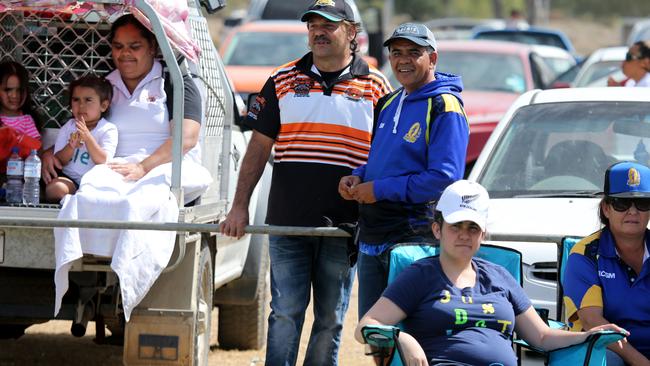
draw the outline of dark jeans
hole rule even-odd
[[[345,314],[348,307],[355,269],[349,265],[347,238],[282,236],[270,236],[271,278],[271,310],[267,340],[266,365],[279,366],[295,366],[305,314],[312,292],[314,299],[314,320],[306,353],[304,365],[329,366],[337,365],[339,344]]]

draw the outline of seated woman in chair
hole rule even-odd
[[[362,327],[371,324],[394,325],[402,321],[405,329],[400,333],[399,340],[407,365],[434,365],[438,362],[456,362],[474,365],[500,364],[505,366],[517,364],[516,357],[512,347],[512,336],[515,331],[531,345],[547,350],[573,345],[584,342],[590,332],[575,333],[550,329],[538,315],[521,287],[504,268],[490,262],[473,257],[485,237],[489,200],[487,191],[478,183],[461,180],[450,185],[443,193],[437,205],[432,229],[434,234],[440,241],[440,255],[418,261],[403,271],[385,291],[382,296],[360,321],[355,334],[357,340],[363,344]],[[610,329],[620,331],[615,325],[604,325],[593,329]]]
[[[604,228],[582,240],[573,247],[567,261],[564,279],[564,300],[567,319],[571,324],[573,330],[587,330],[611,322],[615,322],[630,332],[627,343],[611,345],[607,365],[650,365],[650,261],[647,261],[650,232],[647,228],[650,218],[650,169],[637,163],[629,162],[620,162],[609,167],[605,173],[604,196],[599,207],[599,216]]]

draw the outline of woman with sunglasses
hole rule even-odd
[[[605,173],[604,196],[599,207],[599,215],[603,228],[576,244],[569,255],[563,282],[566,314],[572,330],[579,331],[588,330],[603,324],[615,323],[629,331],[628,342],[615,344],[609,347],[607,365],[650,365],[650,269],[649,252],[650,232],[647,228],[650,217],[650,168],[634,162],[619,162],[609,167]]]
[[[625,85],[627,86],[644,87],[650,87],[650,41],[638,41],[631,46],[626,54],[625,60],[622,64],[622,71],[629,80]]]

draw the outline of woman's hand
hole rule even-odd
[[[428,366],[429,364],[426,355],[424,351],[418,342],[412,336],[405,332],[401,332],[398,339],[401,346],[401,350],[403,353],[404,360],[406,361],[406,366]]]
[[[349,176],[345,176],[341,178],[338,187],[338,191],[342,198],[346,200],[355,200],[351,193],[351,190],[357,185],[361,183],[361,178],[357,176],[351,175]]]
[[[114,171],[124,176],[125,180],[130,181],[136,181],[142,178],[147,173],[141,163],[107,163],[108,167]]]
[[[54,179],[58,177],[56,169],[62,169],[63,167],[60,161],[55,157],[53,152],[53,148],[51,148],[41,152],[40,157],[42,165],[41,166],[41,175],[43,179],[46,184],[50,183]]]

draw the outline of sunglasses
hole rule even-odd
[[[650,210],[650,199],[644,198],[633,199],[629,198],[610,198],[608,201],[614,210],[620,212],[624,212],[628,210],[634,203],[635,208],[639,211],[645,212]]]
[[[625,61],[627,61],[627,62],[635,60],[639,60],[643,58],[641,55],[634,55],[632,54],[628,51],[625,56]]]

